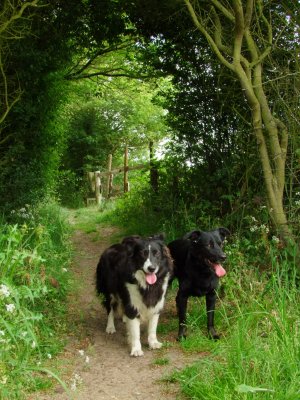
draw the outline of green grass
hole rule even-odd
[[[115,231],[110,233],[110,238],[112,242],[118,242],[124,235],[124,229],[118,229],[119,226],[113,218],[115,203],[111,201],[104,201],[104,200],[100,207],[95,205],[74,210],[68,210],[69,218],[71,222],[71,226],[73,230],[80,230],[90,235],[92,241],[96,241],[101,240],[101,227],[109,226],[110,227],[115,227],[116,229]]]
[[[170,361],[167,357],[163,357],[161,358],[157,358],[157,359],[153,361],[153,365],[158,366],[162,366],[169,365]]]
[[[187,352],[201,353],[205,355],[198,362],[172,374],[168,379],[172,382],[178,382],[186,399],[221,400],[250,400],[254,399],[273,400],[300,400],[300,297],[296,275],[297,267],[295,251],[291,248],[282,249],[280,242],[274,240],[267,230],[266,225],[261,225],[258,230],[250,231],[248,237],[238,236],[231,238],[225,249],[228,256],[226,269],[228,273],[222,280],[225,294],[218,301],[215,319],[216,330],[222,334],[219,342],[208,339],[206,329],[205,299],[190,299],[188,310],[188,338],[181,342],[182,349]],[[118,226],[125,227],[127,234],[138,233],[146,235],[165,230],[167,238],[172,239],[189,230],[192,222],[188,215],[184,215],[185,228],[180,225],[175,226],[176,220],[171,212],[169,219],[152,210],[149,198],[138,203],[134,195],[130,195],[116,204],[112,215],[106,214],[106,218]],[[167,320],[161,318],[158,329],[158,334],[167,335],[177,329],[177,322],[174,318]]]
[[[291,249],[283,250],[264,235],[259,236],[256,231],[251,238],[235,238],[225,247],[228,257],[226,269],[228,273],[222,280],[225,295],[218,300],[215,320],[216,330],[222,334],[220,341],[212,341],[207,336],[206,328],[205,299],[190,299],[188,310],[188,338],[180,343],[183,351],[202,355],[197,362],[173,373],[169,378],[169,382],[178,382],[186,399],[225,400],[300,400],[300,298],[296,275],[297,268],[295,252]],[[47,387],[52,383],[45,373],[50,357],[58,353],[64,343],[54,339],[66,329],[63,317],[65,311],[63,306],[70,278],[67,270],[71,251],[66,244],[67,234],[63,220],[56,209],[48,207],[33,214],[32,223],[20,219],[17,224],[1,226],[0,247],[1,282],[0,315],[0,398],[23,399],[28,391]],[[129,194],[125,199],[104,204],[101,208],[95,207],[66,211],[67,216],[73,223],[73,229],[81,229],[95,239],[99,238],[99,227],[115,226],[119,228],[114,235],[113,242],[121,239],[120,235],[135,234],[146,235],[164,231],[169,239],[179,235],[177,227],[172,226],[172,217],[167,221],[155,211],[151,211],[150,204],[146,201],[140,204]],[[158,334],[164,336],[176,336],[178,326],[176,317],[166,316],[159,321]],[[161,366],[169,363],[166,345],[164,354],[154,361],[154,365]],[[186,231],[192,222],[186,214]],[[175,297],[176,283],[168,296]],[[50,278],[54,278],[60,283],[57,287]],[[52,370],[52,377],[59,379],[58,375]],[[12,312],[5,306],[14,305]]]
[[[230,286],[227,287],[225,298],[218,303],[216,326],[223,333],[222,340],[215,342],[207,339],[204,332],[205,324],[205,313],[199,316],[199,310],[192,304],[190,308],[189,323],[189,337],[181,343],[185,351],[207,351],[209,355],[197,363],[174,375],[170,378],[180,383],[183,393],[190,399],[223,400],[233,399],[238,400],[254,399],[295,400],[300,398],[300,338],[299,331],[300,325],[299,292],[287,264],[278,264],[275,259],[272,272],[263,274],[253,271],[243,276],[242,283],[238,272],[232,272]]]
[[[64,342],[56,340],[56,335],[62,335],[66,328],[64,320],[65,310],[65,299],[70,281],[70,277],[68,269],[71,252],[67,239],[68,235],[64,219],[57,206],[49,204],[31,211],[28,206],[13,213],[13,221],[9,224],[2,224],[0,228],[0,339],[0,399],[24,399],[26,392],[48,387],[52,383],[45,372],[49,360],[62,349]],[[55,373],[50,371],[53,377],[57,377]]]

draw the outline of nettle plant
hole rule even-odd
[[[228,245],[226,245],[226,251],[231,265],[239,265],[243,264],[246,268],[256,267],[261,270],[267,270],[271,268],[272,264],[272,259],[277,257],[284,247],[284,245],[273,229],[268,217],[266,207],[262,206],[256,215],[249,215],[244,218],[244,229],[239,232],[234,239],[231,238]]]
[[[68,283],[67,265],[69,261],[67,247],[62,246],[64,230],[58,220],[48,218],[51,224],[47,225],[46,218],[38,220],[38,216],[29,215],[27,207],[20,211],[29,223],[9,225],[1,225],[0,230],[0,392],[6,398],[23,398],[25,388],[35,388],[40,380],[39,374],[32,374],[33,370],[42,369],[50,358],[58,351],[61,344],[55,343],[55,332],[63,327],[62,317],[64,312],[61,299],[65,296]]]

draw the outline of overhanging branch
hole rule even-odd
[[[198,30],[204,35],[208,42],[211,47],[221,62],[228,68],[233,71],[234,67],[223,55],[217,44],[213,38],[201,23],[198,18],[196,14],[194,9],[189,0],[184,0],[185,3],[191,16],[194,23]]]

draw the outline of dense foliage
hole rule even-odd
[[[159,70],[172,74],[175,91],[167,103],[170,110],[169,121],[174,130],[176,146],[172,152],[172,160],[180,159],[179,165],[188,164],[183,178],[178,177],[188,200],[191,196],[185,187],[197,187],[198,196],[213,203],[219,208],[220,198],[226,199],[226,212],[238,212],[246,207],[251,211],[258,201],[268,207],[271,215],[272,210],[266,188],[262,183],[266,172],[259,154],[260,140],[256,138],[252,127],[251,106],[248,108],[238,77],[224,66],[209,47],[207,41],[193,25],[183,2],[173,2],[166,0],[159,3],[153,2],[149,5],[142,1],[126,4],[130,16],[146,40],[145,51],[146,60]],[[264,75],[265,104],[268,100],[276,121],[280,118],[289,133],[290,146],[298,136],[299,116],[296,83],[299,76],[299,67],[296,40],[298,27],[298,7],[286,1],[281,4],[256,2],[252,19],[258,18],[253,28],[257,48],[264,48],[270,28],[274,39],[271,53],[263,61]],[[219,52],[226,51],[230,48],[233,31],[228,23],[228,16],[236,7],[225,2],[217,2],[217,6],[207,3],[193,1],[199,20],[217,27],[209,32],[218,45]],[[290,220],[296,223],[293,202],[290,196],[298,192],[299,182],[297,175],[298,162],[293,155],[293,146],[286,157],[289,167],[287,183],[290,189],[284,192],[284,204]],[[272,16],[271,28],[265,17],[260,25],[259,17],[262,12]],[[275,157],[271,157],[272,172],[279,168],[274,165]],[[223,19],[216,19],[216,9],[219,9],[221,17],[224,10]],[[283,146],[285,132],[280,137]],[[172,162],[169,174],[175,169]],[[215,39],[222,33],[221,39]],[[273,146],[269,142],[268,149]],[[206,14],[211,16],[205,19]]]
[[[103,42],[117,42],[118,34],[124,30],[125,20],[120,14],[110,13],[110,2],[101,3],[97,2],[76,1],[66,2],[55,1],[50,3],[39,2],[33,11],[30,7],[24,12],[23,17],[11,28],[16,30],[13,40],[1,43],[1,51],[6,49],[5,63],[2,70],[4,84],[8,82],[12,93],[17,86],[22,94],[1,125],[1,136],[6,139],[2,141],[0,150],[1,164],[0,207],[5,210],[37,202],[54,190],[60,159],[66,138],[66,120],[59,117],[61,109],[68,100],[69,86],[65,78],[74,63],[100,49]],[[17,0],[12,2],[5,1],[3,5],[3,25],[11,16],[4,13],[7,8],[16,14],[22,2]]]
[[[62,342],[56,340],[56,335],[61,335],[65,330],[66,294],[70,279],[69,271],[70,247],[67,241],[67,228],[63,217],[56,206],[48,204],[34,210],[28,206],[12,211],[12,218],[14,223],[1,225],[0,239],[0,310],[0,370],[1,374],[0,387],[0,397],[4,399],[24,399],[26,391],[49,386],[50,382],[44,373],[53,374],[47,368],[48,360],[62,349]]]
[[[4,398],[23,398],[26,390],[48,385],[38,372],[46,372],[46,361],[59,350],[51,335],[63,329],[61,300],[65,298],[69,279],[66,269],[69,258],[65,227],[57,208],[41,206],[55,199],[68,206],[80,206],[88,193],[84,176],[88,170],[106,170],[108,154],[113,154],[113,167],[123,166],[124,145],[129,145],[130,164],[149,163],[149,142],[154,143],[160,157],[153,163],[158,171],[158,185],[151,188],[149,173],[144,171],[130,172],[131,192],[119,200],[112,212],[106,210],[115,204],[103,200],[100,219],[123,226],[124,234],[148,235],[163,231],[170,240],[194,228],[207,229],[223,225],[233,231],[228,248],[230,270],[228,297],[220,316],[227,339],[220,346],[206,342],[195,331],[183,347],[190,351],[211,351],[210,358],[173,377],[182,383],[183,391],[192,398],[244,398],[265,388],[264,398],[293,399],[299,398],[298,337],[297,284],[298,254],[295,247],[280,240],[274,225],[270,223],[270,205],[266,199],[266,190],[251,119],[251,112],[237,78],[219,62],[204,37],[197,32],[184,3],[199,4],[199,14],[208,24],[212,19],[208,5],[231,4],[223,1],[205,2],[173,0],[138,1],[84,0],[56,1],[31,0],[4,0],[0,7],[0,206],[3,221],[0,234],[0,343],[0,388]],[[299,117],[299,1],[257,1],[256,18],[263,3],[272,24],[272,33],[276,39],[271,47],[272,52],[264,60],[264,89],[273,114],[283,121],[289,132],[283,202],[289,223],[297,237],[299,230],[300,191],[299,162],[300,158]],[[253,29],[260,49],[266,45],[268,26],[262,17]],[[199,313],[192,308],[189,322],[192,332],[199,319]],[[233,31],[223,18],[224,39],[231,38]]]

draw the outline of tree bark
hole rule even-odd
[[[232,0],[232,2],[224,2],[217,0],[210,0],[212,19],[207,17],[207,11],[201,10],[201,3],[197,1],[193,2],[194,6],[190,0],[184,0],[193,21],[198,29],[206,38],[209,44],[221,63],[231,70],[239,80],[252,114],[252,120],[253,132],[257,141],[259,157],[261,162],[268,206],[271,219],[274,225],[283,238],[291,239],[291,232],[283,204],[283,197],[285,181],[285,169],[288,141],[288,134],[286,126],[273,114],[263,86],[263,61],[271,52],[273,39],[271,24],[263,14],[263,3],[259,0],[248,0],[244,2],[240,0]],[[268,36],[260,41],[251,31],[252,26],[256,24],[256,27],[263,24]],[[221,17],[231,26],[233,33],[231,39],[222,32]],[[254,6],[258,11],[254,13]]]

